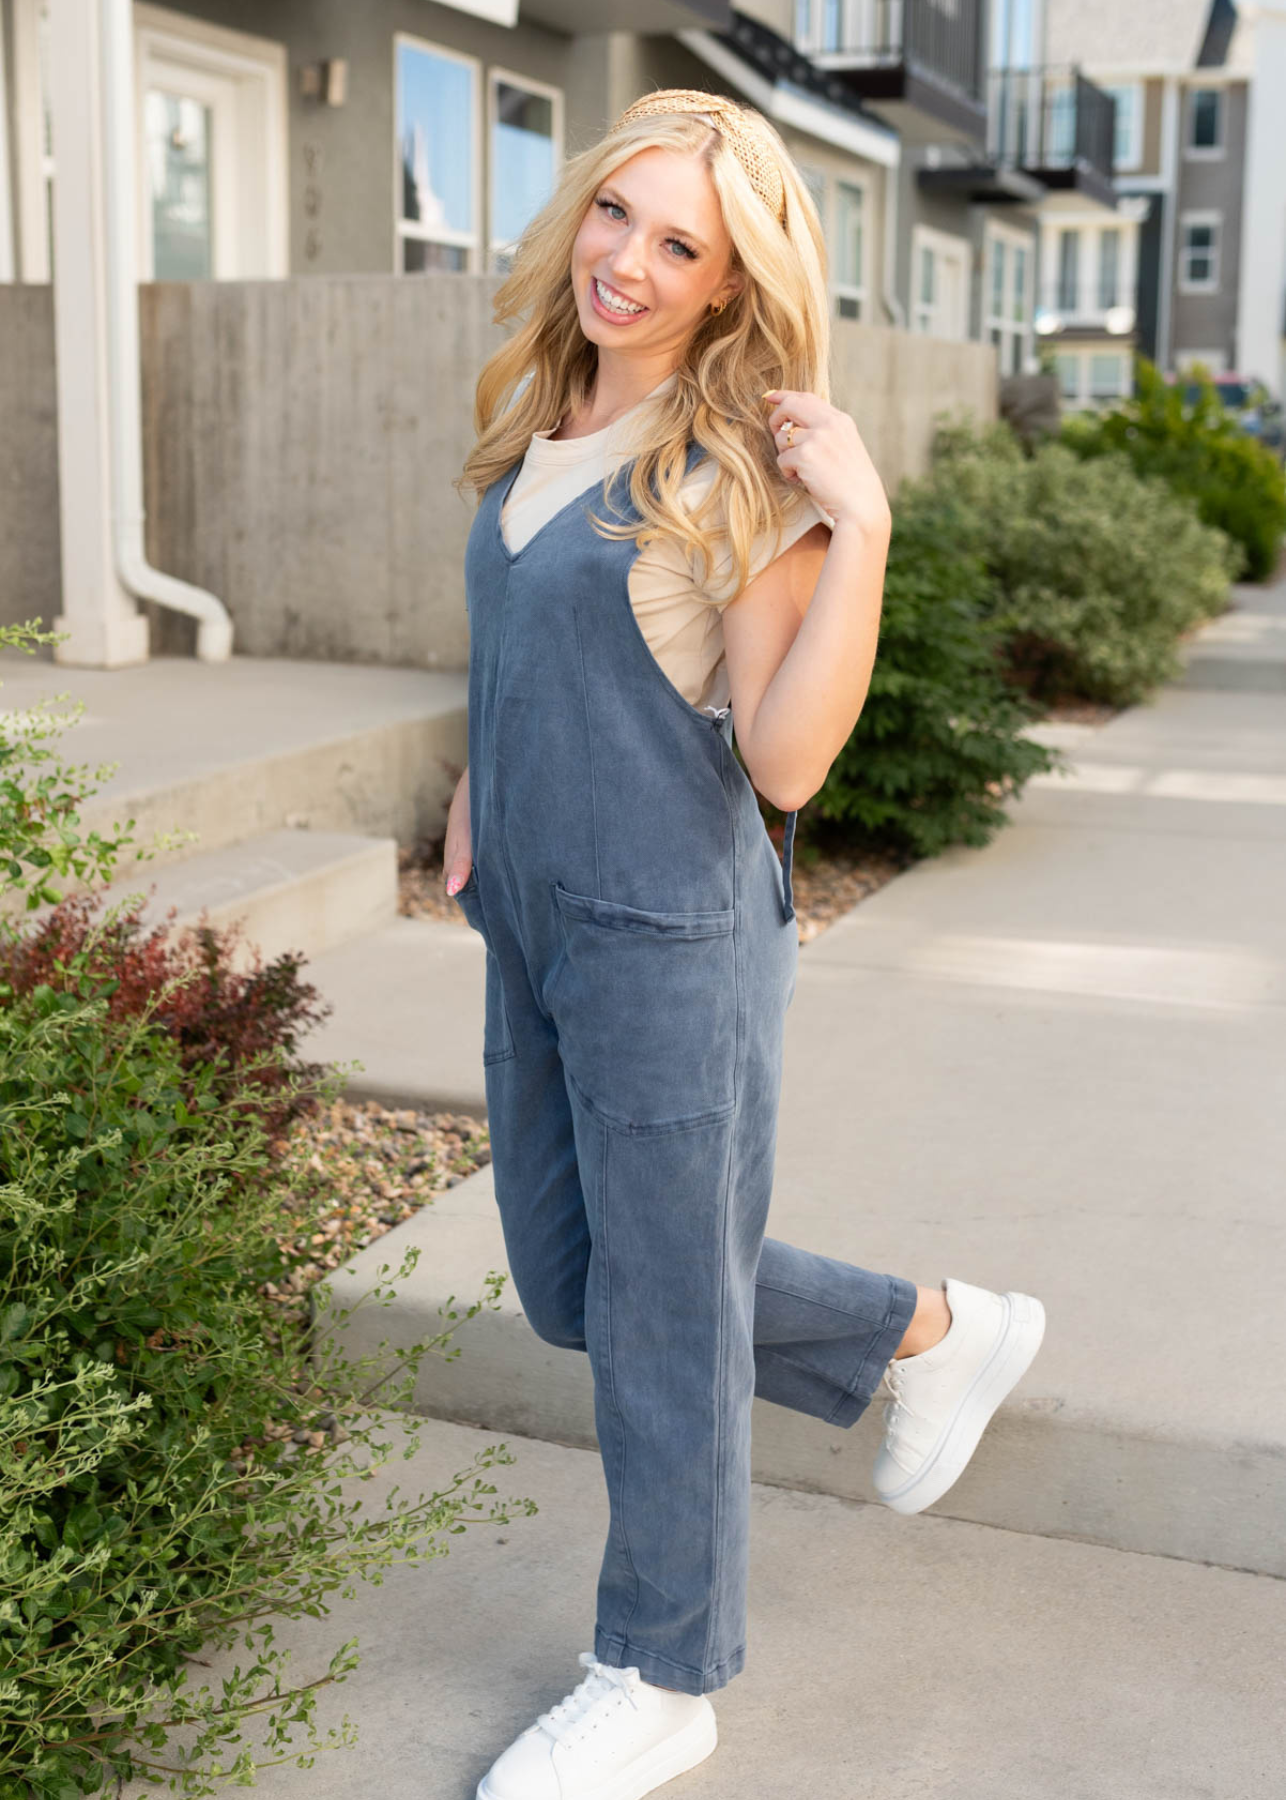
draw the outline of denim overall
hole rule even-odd
[[[484,1068],[495,1188],[513,1285],[531,1326],[544,1341],[589,1353],[610,1525],[597,1588],[596,1658],[696,1694],[722,1687],[744,1666],[753,1395],[849,1427],[866,1407],[915,1310],[916,1287],[764,1237],[773,1177],[784,1015],[794,993],[798,946],[790,873],[794,813],[779,860],[745,771],[732,753],[730,711],[698,712],[668,679],[640,633],[627,588],[636,542],[601,538],[586,513],[638,522],[623,464],[605,508],[600,482],[564,507],[515,554],[505,546],[499,518],[522,459],[483,495],[469,535],[464,569],[470,630],[468,741],[473,870],[456,899],[486,945]]]

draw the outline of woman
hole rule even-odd
[[[446,884],[486,943],[485,1069],[495,1186],[512,1280],[533,1329],[548,1342],[589,1353],[610,1517],[586,1676],[498,1757],[477,1788],[478,1800],[634,1800],[707,1757],[717,1742],[710,1693],[744,1664],[752,1399],[754,1394],[848,1427],[885,1379],[892,1395],[873,1482],[882,1501],[907,1514],[933,1503],[960,1474],[993,1411],[1032,1361],[1044,1330],[1040,1302],[948,1280],[933,1288],[811,1254],[764,1235],[773,1171],[784,1014],[794,991],[798,946],[790,874],[796,809],[818,788],[861,711],[874,658],[891,514],[852,418],[828,404],[825,249],[814,207],[782,140],[761,115],[712,94],[667,89],[629,107],[601,142],[568,162],[556,194],[525,232],[496,314],[526,320],[481,372],[474,443],[461,478],[482,495],[465,554],[470,633],[469,764],[449,808]],[[764,826],[754,790],[789,813],[780,861]]]

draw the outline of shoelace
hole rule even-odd
[[[894,1359],[886,1365],[881,1382],[891,1398],[884,1408],[883,1419],[886,1428],[892,1428],[901,1413],[909,1417],[913,1416],[913,1409],[907,1405],[903,1384],[903,1371]]]
[[[638,1707],[633,1696],[641,1677],[636,1666],[620,1668],[599,1662],[590,1651],[579,1653],[578,1662],[590,1671],[569,1695],[551,1709],[538,1715],[537,1723],[557,1742],[568,1744],[582,1730],[589,1715],[596,1706],[617,1692],[623,1692],[631,1705]]]

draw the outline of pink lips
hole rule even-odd
[[[645,308],[640,312],[626,315],[613,312],[603,305],[597,293],[597,279],[591,276],[590,285],[591,302],[598,313],[619,323],[625,323],[645,316],[649,309]],[[608,284],[604,284],[615,294],[619,292]],[[628,300],[630,296],[620,295],[622,299]]]

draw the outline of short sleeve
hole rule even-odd
[[[746,586],[819,521],[833,530],[834,519],[801,487],[788,496],[784,504],[779,538],[771,527],[758,534],[752,546]],[[706,571],[699,553],[686,547],[682,552],[696,595],[706,603],[723,608],[743,590],[737,587],[734,561],[726,533],[716,516],[713,528],[716,544],[711,568]],[[704,462],[684,481],[683,498],[693,505],[704,498],[714,478],[714,471]]]

